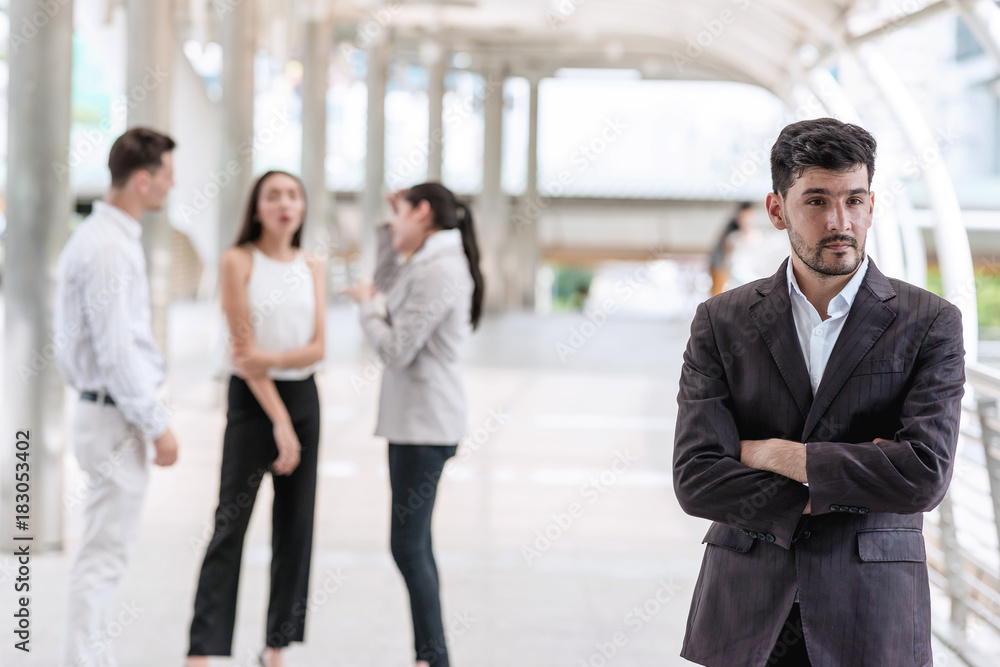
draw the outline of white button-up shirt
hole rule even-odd
[[[141,240],[141,224],[118,207],[96,200],[92,213],[73,234],[60,255],[54,309],[54,342],[58,367],[64,379],[78,391],[104,392],[113,399],[127,421],[139,427],[146,438],[155,439],[167,429],[168,413],[155,394],[165,377],[165,363],[151,332],[149,294],[145,260]]]
[[[854,300],[863,281],[869,265],[869,260],[867,255],[854,275],[841,292],[830,301],[827,311],[829,318],[824,321],[816,309],[803,294],[795,278],[790,257],[787,266],[787,277],[794,321],[814,396],[822,379],[833,348],[842,330]]]

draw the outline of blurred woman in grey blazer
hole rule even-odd
[[[384,363],[376,436],[387,437],[392,504],[390,550],[409,590],[417,667],[449,667],[440,603],[438,574],[432,550],[431,519],[438,483],[447,459],[454,455],[467,427],[467,408],[460,361],[461,345],[478,324],[482,308],[484,286],[471,210],[440,183],[426,183],[389,195],[395,220],[378,228],[378,259],[373,284],[361,283],[344,291],[360,306],[360,320],[366,337]],[[385,314],[376,307],[373,298],[380,290],[385,296]]]

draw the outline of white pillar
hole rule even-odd
[[[907,260],[926,262],[926,258],[905,258],[901,229],[895,208],[891,205],[889,157],[881,156],[874,175],[872,189],[875,194],[877,211],[871,235],[876,239],[877,251],[871,253],[882,272],[891,277],[905,279],[907,274]],[[844,122],[863,125],[860,116],[843,89],[829,71],[823,68],[813,69],[805,81],[810,90],[829,113]],[[911,224],[912,231],[919,233]],[[882,195],[886,195],[888,199],[882,200]]]
[[[9,7],[11,34],[9,45],[9,97],[6,254],[4,273],[5,313],[4,318],[4,389],[2,455],[0,490],[0,550],[11,551],[17,545],[29,545],[32,552],[62,547],[63,515],[62,457],[65,438],[63,423],[64,388],[54,363],[54,346],[68,333],[51,331],[56,256],[67,238],[71,210],[68,174],[54,166],[68,167],[73,19],[73,0],[59,5],[44,27],[26,35],[23,26],[30,26],[40,7],[32,0],[11,0]],[[26,530],[15,525],[18,489],[14,474],[17,453],[25,451],[29,467],[30,503]],[[17,441],[28,443],[27,450],[18,448]]]
[[[516,237],[524,237],[519,245],[522,252],[523,261],[519,261],[521,276],[521,299],[519,306],[534,309],[535,303],[537,274],[540,257],[540,215],[534,222],[522,230]],[[534,205],[530,210],[540,210],[538,204],[538,99],[539,77],[533,74],[529,77],[530,89],[528,149],[527,164],[527,180],[524,199]]]
[[[539,103],[538,99],[539,77],[532,75],[529,79],[530,87],[529,120],[528,151],[527,170],[527,182],[525,194],[529,199],[537,199],[538,193],[538,119]]]
[[[219,171],[236,175],[226,187],[221,188],[219,214],[219,255],[234,243],[240,226],[253,178],[254,102],[254,81],[255,29],[254,2],[241,2],[225,6],[222,15],[222,36],[223,58],[222,80],[223,96],[223,121]]]
[[[329,195],[326,184],[327,127],[326,101],[328,88],[331,36],[332,26],[328,20],[321,18],[307,20],[305,28],[306,35],[302,89],[302,124],[301,177],[306,189],[308,204],[308,218],[305,224],[306,236],[302,243],[327,257],[332,250],[332,245],[335,238],[329,222]]]
[[[1000,67],[1000,7],[992,0],[957,0],[963,19],[971,32],[984,49],[994,60],[997,66]]]
[[[150,3],[145,0],[127,0],[127,40],[126,93],[130,103],[127,120],[128,127],[144,126],[168,135],[171,128],[171,92],[174,81],[173,71],[174,55],[174,22],[171,2]],[[167,322],[170,294],[172,256],[172,228],[165,207],[160,211],[146,213],[142,222],[142,242],[146,257],[150,297],[152,333],[164,356],[168,356]],[[198,150],[193,146],[179,146],[177,150]]]
[[[427,181],[441,181],[442,175],[444,130],[443,125],[443,109],[445,90],[445,78],[447,71],[447,53],[441,52],[436,61],[428,67],[428,95],[429,117],[428,138],[429,142],[427,176]]]
[[[361,236],[359,240],[362,276],[370,276],[374,268],[375,236],[374,231],[376,226],[384,221],[385,139],[385,100],[387,80],[388,48],[384,34],[379,33],[367,50],[367,96],[368,100],[367,121],[366,177],[362,199],[362,210],[363,216]]]
[[[494,66],[484,73],[486,92],[483,102],[484,118],[483,179],[479,205],[478,218],[481,222],[480,229],[483,274],[486,281],[486,309],[499,310],[507,305],[506,295],[508,290],[502,266],[508,217],[501,182],[502,173],[503,113],[504,108],[503,85],[505,74],[502,68]]]
[[[941,268],[945,297],[960,308],[963,316],[964,344],[968,361],[978,360],[978,320],[975,279],[968,236],[954,186],[934,136],[914,99],[889,62],[873,44],[864,44],[857,48],[858,59],[899,124],[914,153],[922,157],[923,173],[935,219],[934,231],[937,252]]]

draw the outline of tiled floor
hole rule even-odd
[[[468,378],[472,436],[447,469],[436,510],[435,543],[443,585],[443,599],[455,667],[659,667],[686,664],[678,655],[706,523],[682,514],[670,488],[670,463],[677,379],[688,323],[614,319],[598,329],[562,361],[558,349],[584,321],[578,314],[540,318],[516,314],[486,321],[470,348]],[[351,308],[335,307],[329,312],[328,366],[319,378],[323,409],[321,477],[307,642],[288,651],[290,666],[405,667],[411,663],[409,622],[404,588],[388,553],[388,485],[384,442],[372,437],[378,384],[356,387],[356,377],[364,377],[366,358]],[[141,537],[127,576],[118,593],[122,622],[116,648],[122,666],[177,667],[183,663],[195,583],[215,502],[224,418],[221,385],[209,377],[216,318],[207,304],[177,304],[172,311],[171,367],[176,430],[183,449],[178,466],[154,472],[145,506]],[[234,657],[212,665],[246,665],[262,643],[269,555],[269,486],[265,483],[247,536]],[[34,651],[15,655],[7,640],[0,647],[0,665],[51,667],[57,664],[68,556],[55,552],[34,559]],[[67,515],[68,544],[74,547],[79,530],[79,515]],[[504,423],[492,433],[484,429],[491,413]],[[583,509],[575,518],[567,514],[573,502]],[[66,458],[69,481],[76,475],[71,458]],[[614,649],[616,632],[626,640]]]

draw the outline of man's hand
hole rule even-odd
[[[741,449],[740,462],[751,468],[776,473],[802,483],[808,483],[806,471],[806,448],[804,444],[780,439],[769,439],[765,440],[741,440]]]
[[[163,434],[154,440],[154,444],[156,453],[154,460],[154,464],[160,466],[171,466],[176,462],[178,454],[178,444],[176,438],[169,427]]]

